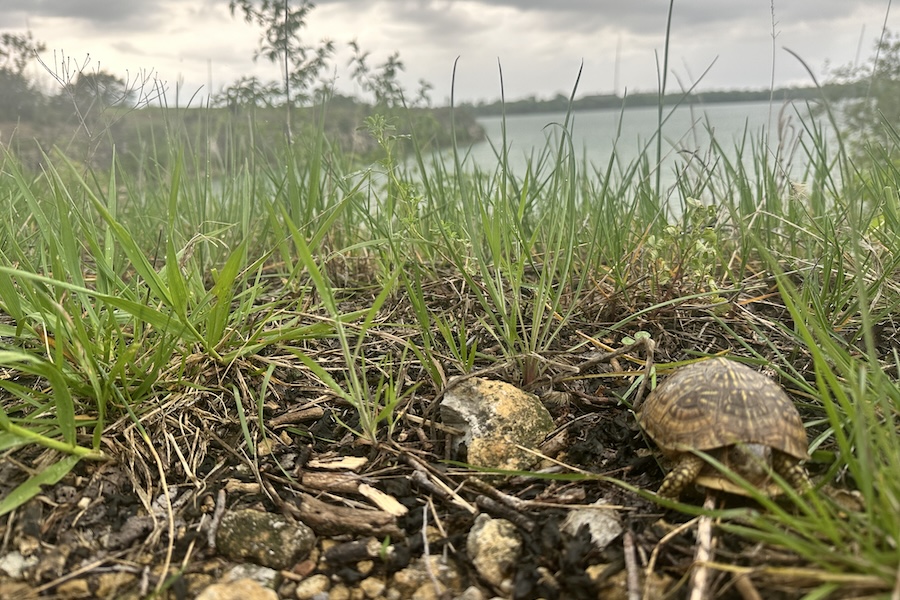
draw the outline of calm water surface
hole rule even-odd
[[[674,181],[674,168],[692,156],[701,160],[708,159],[712,137],[730,160],[738,156],[738,146],[743,138],[746,147],[740,154],[748,165],[752,163],[751,141],[758,146],[766,139],[773,155],[781,147],[780,154],[786,157],[785,164],[798,172],[807,163],[800,149],[790,154],[799,137],[808,138],[801,121],[811,118],[805,104],[762,103],[754,102],[681,106],[674,110],[663,125],[663,172],[665,180]],[[639,157],[645,147],[652,164],[656,156],[657,107],[643,107],[621,110],[598,110],[573,113],[571,126],[573,147],[577,158],[586,158],[589,164],[604,172],[611,155],[615,153],[618,162],[624,167]],[[544,113],[528,115],[514,115],[506,117],[507,143],[511,171],[521,177],[530,157],[533,163],[544,148],[557,148],[566,114],[561,113]],[[496,153],[502,146],[502,117],[482,117],[477,120],[486,131],[487,141],[475,144],[470,148],[467,163],[491,171],[498,165]],[[664,118],[672,109],[664,108]]]

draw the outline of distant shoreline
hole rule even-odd
[[[779,102],[799,100],[820,101],[825,100],[832,102],[860,97],[862,91],[857,84],[828,84],[821,87],[800,87],[780,88],[773,90],[734,90],[695,92],[690,94],[678,93],[671,93],[664,96],[665,106],[671,106],[678,104],[704,104],[775,101]],[[463,103],[458,106],[477,117],[490,116],[532,114],[554,112],[566,112],[570,107],[569,98],[559,93],[554,99],[540,100],[533,96],[524,99],[502,102],[498,100],[490,103]],[[624,97],[613,94],[584,96],[571,101],[571,110],[576,111],[658,106],[660,96],[656,93],[641,92],[628,94]]]

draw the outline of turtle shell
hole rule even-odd
[[[740,443],[764,445],[800,460],[808,460],[807,437],[800,415],[791,400],[779,385],[767,377],[742,364],[722,358],[714,358],[683,367],[670,376],[648,396],[638,414],[639,423],[667,457],[672,458],[691,449],[709,451]]]

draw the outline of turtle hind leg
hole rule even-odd
[[[812,484],[804,468],[799,464],[795,458],[781,452],[775,452],[772,458],[772,469],[796,490],[802,494],[812,489]]]
[[[665,498],[677,499],[681,492],[685,487],[696,479],[704,465],[704,461],[698,456],[686,452],[679,460],[675,467],[667,474],[657,492],[658,495]]]

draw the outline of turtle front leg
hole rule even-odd
[[[684,453],[680,458],[676,465],[665,477],[657,492],[658,495],[665,498],[677,499],[681,492],[685,487],[696,479],[705,463],[700,457],[689,453]]]
[[[812,489],[812,484],[804,468],[798,463],[796,459],[782,452],[775,452],[772,458],[772,469],[796,490],[802,494]]]

